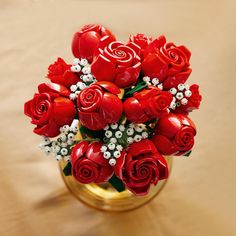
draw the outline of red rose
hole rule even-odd
[[[61,126],[71,123],[74,118],[76,111],[73,102],[67,98],[71,92],[63,86],[56,84],[50,83],[52,84],[47,84],[43,83],[38,86],[39,93],[35,94],[32,100],[25,103],[24,108],[24,113],[32,119],[31,123],[37,126],[34,130],[35,134],[43,135],[49,137],[53,137],[57,136],[60,132],[59,130]]]
[[[181,83],[185,83],[191,72],[189,61],[191,54],[189,50],[184,46],[177,46],[171,42],[166,44],[166,40],[164,36],[160,36],[160,37],[152,41],[144,51],[144,58],[142,64],[142,69],[145,75],[152,77],[157,77],[163,84],[164,89],[169,89],[176,86]]]
[[[133,35],[132,34],[129,38],[129,42],[133,42],[139,46],[139,47],[143,49],[143,48],[147,47],[147,45],[153,40],[147,36],[143,34],[137,33],[139,34]]]
[[[149,139],[144,139],[139,142],[135,142],[128,147],[128,151],[126,156],[123,156],[117,159],[117,164],[113,167],[115,173],[125,184],[128,189],[136,195],[146,195],[148,192],[151,184],[156,185],[160,179],[164,179],[168,177],[168,168],[167,163],[163,157],[157,151],[153,143]]]
[[[93,24],[89,24],[82,27],[80,31],[75,33],[73,38],[72,45],[72,49],[73,55],[77,58],[84,58],[88,60],[90,62],[92,62],[93,58],[94,51],[96,48],[99,42],[102,37],[107,35],[111,37],[114,41],[115,40],[115,36],[107,29],[104,27],[100,25]]]
[[[179,156],[184,154],[191,150],[194,144],[194,137],[196,134],[196,128],[193,122],[187,116],[179,114],[178,115],[172,114],[163,117],[158,121],[156,125],[155,134],[152,139],[157,149],[161,154],[166,155],[175,155]]]
[[[113,174],[113,170],[109,163],[108,163],[107,159],[104,158],[103,155],[100,150],[102,146],[102,143],[98,142],[94,142],[89,144],[85,141],[81,141],[80,143],[76,144],[76,145],[73,149],[71,156],[72,171],[72,175],[80,182],[86,184],[94,182],[95,183],[100,183],[108,181]]]
[[[189,90],[190,90],[192,94],[188,99],[188,103],[185,105],[180,104],[182,105],[180,107],[176,107],[176,108],[177,109],[173,110],[173,113],[187,114],[192,111],[199,108],[202,98],[202,97],[199,92],[199,86],[196,84],[194,84],[190,86]]]
[[[169,92],[163,91],[154,86],[150,86],[140,92],[138,92],[134,93],[133,97],[126,99],[124,103],[124,112],[128,120],[129,120],[134,123],[144,123],[150,120],[157,118],[159,118],[164,115],[168,114],[167,110],[172,100],[172,96]]]
[[[63,85],[67,87],[68,88],[70,88],[71,85],[75,84],[80,80],[78,75],[77,75],[73,72],[70,69],[71,65],[65,63],[65,62],[62,58],[58,58],[57,61],[52,64],[48,67],[48,73],[47,77],[51,80],[51,82]]]
[[[79,116],[80,121],[83,125],[92,130],[99,130],[104,128],[107,124],[114,123],[118,121],[122,113],[123,107],[122,102],[117,96],[120,92],[119,88],[113,84],[109,82],[98,82],[86,88],[79,93],[77,101]]]
[[[96,51],[94,60],[91,66],[91,71],[95,78],[99,81],[107,81],[114,82],[118,87],[123,88],[128,87],[136,83],[141,67],[140,58],[138,55],[140,51],[140,47],[132,42],[126,45],[123,44],[117,41],[112,41],[110,37],[104,36],[99,43],[99,47]]]

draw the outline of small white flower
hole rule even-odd
[[[108,129],[105,133],[105,135],[107,138],[111,138],[112,136],[112,132],[109,130]]]
[[[135,126],[135,124],[134,123],[130,123],[129,126],[130,128],[134,128]]]
[[[119,128],[119,129],[122,133],[125,129],[125,126],[124,125],[120,125]]]
[[[82,90],[85,89],[87,87],[85,83],[81,82],[78,82],[77,84],[77,85],[81,91]],[[79,83],[81,84],[78,85],[78,83]]]
[[[172,95],[175,95],[177,93],[177,89],[176,88],[172,88],[169,90]]]
[[[153,85],[157,86],[155,85],[159,84],[159,79],[157,78],[153,78],[152,81]]]
[[[79,95],[80,91],[76,91],[75,94],[77,97]]]
[[[56,155],[56,160],[58,161],[62,160],[62,156],[60,155]]]
[[[142,131],[142,138],[146,139],[147,137],[148,139],[148,134],[145,130],[143,133]]]
[[[141,135],[135,135],[134,137],[134,141],[137,142],[141,141],[142,137]]]
[[[62,131],[61,132],[65,133],[69,131],[70,128],[69,125],[65,125],[62,127]]]
[[[89,66],[85,66],[82,70],[82,71],[84,74],[88,74],[91,73],[91,68]]]
[[[193,94],[192,93],[190,90],[186,90],[185,92],[185,96],[188,97],[189,97]]]
[[[68,137],[69,140],[73,140],[75,135],[73,133],[69,133],[67,137]]]
[[[102,151],[100,152],[106,152],[107,148],[108,147],[103,145],[100,150]]]
[[[170,107],[173,111],[176,107],[176,103],[175,102],[171,102]]]
[[[186,105],[188,102],[189,101],[185,98],[184,97],[181,101],[182,106],[183,105]]]
[[[60,146],[56,145],[57,146],[53,147],[53,151],[54,153],[58,153],[60,150]]]
[[[122,151],[123,149],[124,148],[120,145],[117,145],[116,148],[118,151]]]
[[[116,139],[117,138],[121,138],[122,136],[122,132],[120,131],[116,131],[115,134]]]
[[[88,77],[89,82],[93,81],[93,77],[92,74],[87,74],[87,79]]]
[[[163,85],[161,84],[160,83],[157,87],[161,90],[163,90]]]
[[[71,71],[74,72],[80,72],[81,70],[81,69],[80,65],[75,65],[71,66]]]
[[[74,58],[73,63],[71,64],[76,65],[80,64],[80,59],[78,58]]]
[[[105,152],[104,152],[103,156],[105,159],[109,159],[111,157],[111,153],[107,151]]]
[[[67,143],[69,145],[73,145],[74,141],[72,140],[68,140]]]
[[[118,124],[116,123],[112,124],[109,126],[114,130],[118,128]]]
[[[67,139],[65,134],[63,132],[60,136],[61,141],[63,141],[63,142],[67,140],[65,139]]]
[[[66,148],[62,148],[61,151],[60,151],[63,156],[64,156],[68,154],[68,150]]]
[[[43,145],[47,145],[51,143],[50,139],[47,137],[43,137],[43,142],[42,143]]]
[[[183,93],[179,92],[176,94],[176,98],[179,100],[180,100],[184,97]]]
[[[115,148],[115,144],[113,143],[109,143],[108,146],[109,150],[114,150]]]
[[[140,125],[136,125],[135,127],[135,131],[140,132],[142,132],[144,128],[144,127]]]
[[[37,146],[42,150],[46,147],[45,146],[44,143],[41,143]]]
[[[132,136],[134,133],[134,129],[132,128],[128,128],[126,132],[128,134],[126,135]]]
[[[52,149],[50,147],[46,146],[44,149],[45,154],[48,155],[51,153]]]
[[[113,138],[110,139],[110,142],[113,143],[117,143],[117,139],[113,137]]]
[[[75,93],[71,93],[69,96],[71,100],[75,100],[77,97],[77,95]]]
[[[133,138],[132,137],[128,137],[127,140],[128,143],[130,144],[134,142]]]
[[[80,65],[85,66],[89,63],[88,62],[86,59],[81,59],[80,61]]]
[[[64,148],[68,146],[66,142],[61,142],[60,146],[61,144],[61,148],[62,146]]]
[[[70,156],[68,155],[66,156],[64,156],[64,160],[67,162],[71,161],[70,160]]]
[[[189,90],[189,85],[187,84],[185,84],[185,89],[188,90]]]
[[[177,86],[178,90],[183,91],[185,89],[185,85],[184,84],[180,84]]]
[[[109,164],[112,166],[114,166],[116,164],[116,160],[113,158],[109,160]]]
[[[71,85],[70,88],[71,91],[74,92],[77,90],[77,86],[75,85]]]
[[[148,82],[150,82],[150,77],[146,76],[144,78],[143,76],[143,81]]]
[[[85,82],[89,82],[89,80],[87,76],[88,75],[83,75],[82,80]]]
[[[119,158],[121,156],[121,152],[119,151],[115,151],[114,154],[113,154],[115,158]]]

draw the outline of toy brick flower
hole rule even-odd
[[[139,47],[143,49],[145,48],[149,45],[152,40],[152,38],[145,35],[146,34],[141,34],[139,33],[135,35],[131,35],[129,38],[129,42],[133,42],[139,46]]]
[[[68,88],[70,88],[71,85],[76,84],[79,80],[80,82],[79,76],[75,73],[71,71],[71,65],[66,63],[63,59],[59,57],[56,62],[55,62],[48,67],[48,73],[47,77],[51,80],[51,82],[63,85]]]
[[[190,93],[189,95],[190,95],[187,100],[187,104],[182,104],[174,110],[173,109],[173,113],[176,113],[187,114],[192,111],[199,108],[202,98],[202,97],[199,91],[199,86],[196,84],[192,84],[189,89]]]
[[[124,112],[128,120],[129,120],[134,123],[144,123],[148,121],[153,119],[162,117],[164,115],[168,114],[167,110],[172,100],[172,96],[169,92],[163,91],[154,86],[150,86],[140,92],[138,92],[134,93],[133,97],[126,99],[124,103]]]
[[[108,124],[117,122],[121,116],[123,108],[122,102],[116,95],[120,93],[120,89],[115,85],[109,82],[98,82],[93,84],[89,87],[81,91],[78,96],[77,102],[79,117],[81,124],[92,130],[99,130],[105,128]]]
[[[123,88],[128,87],[136,83],[139,75],[141,66],[140,59],[138,55],[140,52],[140,47],[131,41],[129,44],[125,45],[120,42],[116,41],[112,41],[111,37],[104,36],[101,40],[98,48],[93,62],[91,65],[91,71],[95,78],[99,81],[109,81],[115,83],[118,87]]]
[[[97,47],[99,42],[102,37],[107,35],[111,37],[114,41],[115,40],[115,36],[106,28],[100,25],[93,24],[90,24],[83,26],[80,31],[75,33],[73,38],[72,45],[72,51],[75,57],[80,58],[84,58],[88,60],[90,62],[92,62],[93,58],[94,51]]]
[[[112,168],[106,159],[103,158],[103,155],[100,150],[102,146],[102,143],[98,142],[93,142],[89,144],[85,141],[81,141],[74,147],[71,156],[72,171],[72,175],[80,182],[86,184],[94,182],[95,183],[100,183],[105,182],[109,180],[113,173],[113,169]]]
[[[157,122],[156,127],[155,133],[152,139],[158,151],[163,155],[183,155],[191,150],[194,144],[194,137],[196,134],[196,128],[192,120],[185,115],[179,114],[170,114],[163,117]]]
[[[166,39],[164,36],[160,36],[160,37],[152,41],[144,51],[144,58],[142,64],[142,69],[145,75],[151,77],[151,78],[156,77],[160,80],[163,84],[164,89],[169,89],[176,86],[181,83],[185,83],[189,76],[191,72],[190,66],[189,62],[191,54],[189,50],[184,46],[176,46],[173,42],[166,43]]]
[[[74,118],[76,111],[73,102],[68,98],[70,91],[66,88],[64,86],[52,83],[48,84],[43,83],[38,86],[39,93],[36,93],[33,98],[29,101],[25,103],[24,110],[25,114],[32,119],[31,123],[37,126],[34,130],[34,132],[39,135],[43,135],[49,137],[53,137],[57,136],[60,132],[60,127],[64,125],[70,124]]]
[[[130,145],[127,151],[127,155],[121,158],[117,159],[117,163],[114,167],[114,171],[117,176],[123,181],[128,189],[136,195],[146,195],[148,192],[151,184],[157,185],[158,181],[164,179],[168,177],[168,170],[167,163],[163,157],[158,153],[156,148],[152,142],[152,141],[145,139],[138,142],[134,143]]]

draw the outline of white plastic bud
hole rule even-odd
[[[176,88],[172,88],[169,90],[172,95],[175,95],[177,93],[177,89]]]
[[[180,100],[184,97],[183,93],[179,92],[176,94],[176,98],[179,100]]]
[[[113,158],[109,160],[109,164],[112,166],[114,166],[116,164],[116,160]]]
[[[178,90],[183,91],[185,89],[185,85],[184,84],[180,84],[177,86]]]

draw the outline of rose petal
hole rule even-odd
[[[74,164],[75,166],[79,158],[82,158],[80,157],[85,156],[85,154],[88,148],[88,142],[86,141],[81,141],[73,147],[71,155],[71,161],[72,167]]]
[[[39,85],[38,88],[39,93],[49,93],[47,92],[57,93],[62,96],[67,97],[69,97],[70,93],[70,92],[67,88],[62,85],[61,85],[54,83],[43,83]]]

